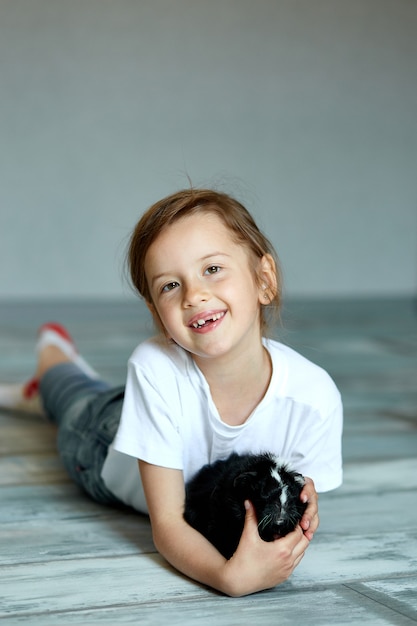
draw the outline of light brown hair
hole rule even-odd
[[[152,300],[145,272],[145,260],[148,249],[163,230],[176,221],[186,216],[202,212],[209,212],[218,216],[229,230],[236,242],[245,246],[253,258],[255,278],[259,284],[259,277],[256,273],[257,262],[265,255],[270,255],[275,263],[276,285],[266,285],[268,296],[266,305],[262,305],[260,315],[262,333],[267,327],[266,313],[270,313],[273,319],[278,319],[281,302],[281,293],[282,281],[278,258],[272,245],[265,235],[260,231],[251,215],[241,203],[232,197],[224,193],[208,189],[197,189],[192,188],[179,191],[162,199],[151,206],[140,219],[135,227],[130,240],[127,256],[127,263],[131,280],[136,290],[151,305]]]

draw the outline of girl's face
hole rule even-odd
[[[197,213],[180,219],[165,229],[150,246],[145,258],[145,271],[152,299],[151,310],[159,319],[167,335],[179,345],[192,354],[198,364],[201,359],[221,357],[225,355],[239,354],[241,349],[247,350],[260,345],[260,304],[265,296],[265,288],[256,281],[253,269],[250,265],[250,252],[246,247],[235,242],[230,231],[219,217],[212,213]],[[259,262],[258,275],[265,277],[265,283],[271,286],[272,269],[269,258],[263,257]]]

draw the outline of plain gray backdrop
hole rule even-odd
[[[126,297],[131,294],[122,279],[123,256],[129,232],[142,212],[153,202],[187,184],[215,186],[236,195],[251,210],[278,250],[283,266],[287,294],[294,296],[367,296],[416,294],[417,286],[417,1],[407,0],[0,0],[0,298],[53,297]]]

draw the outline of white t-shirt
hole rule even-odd
[[[273,340],[265,339],[264,344],[271,357],[273,370],[271,380],[265,396],[243,425],[231,426],[223,422],[212,399],[208,383],[188,352],[162,337],[154,337],[138,346],[129,360],[125,397],[119,429],[107,457],[102,474],[107,487],[124,502],[143,512],[147,511],[138,471],[137,459],[168,468],[182,470],[186,482],[204,464],[226,457],[232,452],[272,452],[291,464],[294,469],[313,479],[318,493],[339,487],[342,481],[341,437],[342,433],[342,406],[340,394],[331,378],[325,371],[288,347]]]

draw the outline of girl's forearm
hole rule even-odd
[[[174,567],[182,573],[196,581],[202,583],[228,595],[232,595],[231,587],[227,579],[226,559],[198,532],[192,528],[184,521],[176,526],[171,526],[169,530],[153,528],[153,537],[155,545],[159,553]]]
[[[256,517],[252,505],[247,513],[244,530],[237,551],[230,560],[226,560],[206,539],[183,520],[179,520],[175,523],[165,523],[153,527],[155,545],[163,557],[172,565],[182,573],[229,596],[238,597],[273,587],[285,581],[300,562],[309,543],[300,526],[287,536],[274,542],[263,542],[258,533]]]

